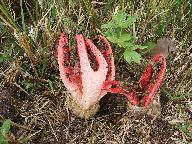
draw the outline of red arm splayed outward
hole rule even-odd
[[[138,82],[139,88],[140,89],[139,92],[147,93],[146,95],[141,98],[142,106],[144,108],[148,108],[153,101],[155,97],[155,96],[160,88],[161,84],[162,85],[166,72],[166,58],[162,55],[155,55],[153,59],[154,63],[156,64],[161,61],[162,61],[162,65],[156,79],[154,83],[150,84],[150,81],[152,77],[153,71],[153,65],[151,64],[150,63],[146,69],[145,69]],[[114,81],[109,81],[104,83],[103,88],[107,91],[113,93],[118,93],[125,96],[132,105],[139,106],[139,99],[137,95],[137,91],[135,90],[128,92],[122,87],[120,86],[120,82]],[[116,87],[114,88],[110,88],[104,87],[109,84],[112,84]]]

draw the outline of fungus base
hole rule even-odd
[[[98,111],[100,107],[98,103],[92,106],[91,105],[88,109],[84,109],[81,105],[80,106],[78,102],[75,101],[77,100],[72,99],[71,96],[68,96],[66,100],[68,107],[71,112],[77,116],[81,118],[88,119],[91,117],[93,117]]]

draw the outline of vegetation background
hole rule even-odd
[[[1,125],[0,138],[0,144],[9,143],[108,143],[190,143],[192,140],[192,126],[191,122],[192,112],[192,42],[192,0],[186,0],[105,0],[101,1],[79,0],[15,0],[11,1],[7,0],[0,0],[0,7],[0,87],[1,91],[0,96],[0,121]],[[100,110],[94,117],[89,120],[83,120],[76,117],[68,111],[65,101],[67,92],[59,76],[57,61],[55,56],[57,44],[57,40],[61,32],[66,32],[70,40],[70,48],[73,54],[72,56],[74,63],[77,61],[75,51],[75,43],[74,38],[77,33],[82,33],[89,38],[93,37],[97,34],[103,34],[107,36],[105,26],[116,16],[120,10],[131,17],[137,16],[133,21],[127,17],[124,19],[131,23],[128,27],[121,27],[121,30],[130,36],[130,41],[126,40],[127,44],[131,44],[141,49],[132,48],[133,55],[124,55],[128,47],[122,48],[120,44],[115,42],[109,38],[114,53],[117,72],[116,79],[134,83],[142,72],[149,61],[151,56],[150,48],[159,48],[157,41],[161,38],[165,37],[170,38],[168,42],[173,41],[174,45],[164,42],[159,45],[165,45],[172,49],[173,54],[169,54],[167,58],[167,75],[159,94],[161,107],[158,111],[159,115],[154,116],[131,113],[127,108],[127,104],[122,97],[109,94],[101,100],[101,106]],[[117,35],[120,34],[114,28],[111,35]]]

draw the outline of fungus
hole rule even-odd
[[[90,39],[84,38],[83,34],[76,35],[76,44],[79,61],[73,68],[70,64],[70,54],[68,45],[68,41],[66,36],[63,32],[60,37],[57,52],[58,50],[58,58],[59,70],[61,78],[70,95],[67,100],[68,105],[70,110],[76,115],[82,118],[86,119],[94,115],[98,111],[99,107],[99,102],[101,98],[109,92],[119,94],[126,97],[129,102],[133,105],[138,107],[142,102],[142,108],[148,108],[153,101],[155,96],[159,89],[162,84],[164,77],[166,73],[166,59],[164,55],[160,54],[153,57],[154,64],[156,64],[162,60],[162,65],[156,79],[154,83],[150,84],[153,72],[153,65],[149,64],[141,76],[138,82],[138,88],[140,89],[128,91],[121,86],[121,82],[115,80],[115,72],[114,59],[110,45],[106,39],[100,35],[95,37],[93,41],[98,41],[101,45],[100,50],[96,47]],[[137,95],[138,92],[143,92],[144,96],[140,99]],[[89,57],[90,55],[93,59],[94,63],[92,66]]]
[[[156,64],[161,61],[162,61],[162,65],[155,81],[155,82],[148,86],[147,92],[150,94],[144,96],[143,99],[143,106],[144,108],[149,107],[149,106],[152,102],[153,101],[155,96],[160,88],[161,84],[162,85],[166,72],[166,59],[164,55],[157,55],[153,57],[153,60],[155,64]]]
[[[161,86],[166,73],[166,59],[164,55],[157,55],[153,57],[154,64],[156,64],[161,61],[162,61],[162,65],[156,79],[154,83],[150,84],[150,81],[152,77],[153,71],[153,65],[151,64],[148,65],[146,69],[145,69],[138,82],[137,82],[139,86],[139,90],[134,90],[127,92],[124,88],[120,86],[120,82],[114,81],[105,82],[103,88],[107,91],[113,93],[118,93],[126,97],[131,104],[135,106],[139,106],[139,105],[142,101],[142,105],[141,107],[145,109],[146,108],[148,108],[153,101],[155,96],[160,88],[160,86]],[[147,93],[147,95],[144,95],[140,102],[138,95],[137,97],[137,92]],[[115,86],[112,88],[106,88],[105,85],[110,85],[108,84],[112,84]]]
[[[114,59],[112,54],[112,50],[109,44],[106,39],[102,36],[97,36],[94,40],[102,43],[101,48],[101,52],[92,42],[92,41],[86,38],[81,34],[76,36],[76,41],[77,51],[79,59],[79,64],[76,64],[73,68],[70,64],[70,55],[68,46],[68,41],[66,35],[62,33],[59,40],[58,51],[58,58],[59,70],[61,78],[65,86],[70,93],[68,100],[69,109],[73,110],[73,113],[82,118],[88,118],[94,115],[97,111],[99,107],[99,100],[108,92],[102,88],[104,81],[110,81],[114,80],[115,72]],[[94,58],[96,70],[91,67],[90,60],[88,56],[89,55]],[[106,87],[110,88],[110,84]]]

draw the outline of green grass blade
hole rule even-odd
[[[22,21],[22,28],[24,32],[25,33],[26,33],[26,29],[25,18],[23,10],[23,0],[20,0],[21,13]]]
[[[0,15],[1,16],[0,19],[5,22],[5,20],[10,24],[8,25],[11,25],[16,31],[20,31],[19,26],[17,25],[10,12],[6,6],[6,5],[3,1],[3,0],[0,1],[1,2],[0,5],[0,9],[3,14],[6,18],[7,19],[4,19],[2,15]]]

